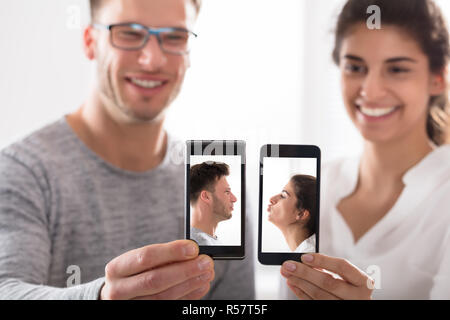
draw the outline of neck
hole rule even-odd
[[[218,223],[213,217],[211,209],[198,203],[194,207],[191,216],[191,226],[204,232],[214,237],[215,235],[215,231],[217,227]]]
[[[383,188],[387,182],[401,182],[403,176],[409,169],[415,165],[429,153],[434,149],[428,139],[425,132],[402,138],[395,141],[391,141],[384,143],[376,143],[368,141],[364,142],[364,148],[361,161],[360,174],[360,181],[372,187],[376,187]]]
[[[295,251],[295,250],[304,240],[308,238],[308,231],[304,228],[295,223],[290,225],[289,225],[281,230],[291,251]]]
[[[167,138],[163,128],[163,119],[155,122],[143,123],[127,123],[114,120],[109,114],[98,95],[94,92],[86,103],[76,112],[67,117],[68,122],[79,137],[86,145],[106,161],[122,169],[132,171],[141,172],[150,170],[156,167],[163,161],[167,147]]]

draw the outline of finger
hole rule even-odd
[[[182,283],[188,280],[199,276],[205,273],[214,271],[214,265],[213,260],[208,256],[202,255],[197,258],[187,261],[174,263],[150,270],[134,276],[115,280],[112,283],[112,287],[113,295],[121,298],[119,299],[131,299],[137,297],[152,295],[158,294]]]
[[[305,280],[297,278],[298,277],[289,277],[287,281],[288,285],[299,289],[305,294],[315,300],[339,300],[339,298],[332,294],[320,288]]]
[[[359,296],[362,295],[361,288],[355,286],[343,280],[334,278],[333,276],[328,273],[322,272],[304,264],[293,261],[286,261],[281,268],[281,274],[287,278],[294,277],[305,280],[326,291],[342,299],[355,299],[355,296]]]
[[[368,277],[365,273],[355,266],[348,261],[344,259],[332,257],[321,254],[316,253],[314,254],[310,254],[302,255],[301,259],[303,263],[308,265],[314,268],[322,268],[330,271],[335,273],[341,277],[348,282],[356,286],[365,286],[367,282]]]
[[[194,241],[188,240],[179,240],[168,243],[150,245],[129,251],[114,259],[107,264],[105,271],[106,277],[109,279],[131,276],[157,267],[163,265],[179,261],[185,261],[193,258],[197,256],[199,251],[198,246]]]
[[[170,288],[158,294],[135,298],[132,300],[173,300],[180,299],[186,295],[191,294],[200,289],[201,291],[207,285],[214,279],[214,272],[208,271],[208,272],[196,277],[190,279],[180,284]]]
[[[304,292],[299,288],[298,288],[293,285],[292,285],[288,282],[287,284],[288,286],[295,295],[301,300],[312,300],[312,298],[310,297]]]
[[[192,292],[181,298],[179,299],[182,300],[195,300],[200,299],[206,295],[210,289],[210,285],[209,283],[204,286]]]

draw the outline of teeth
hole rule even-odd
[[[162,81],[143,80],[142,79],[131,78],[131,82],[141,87],[148,88],[154,88],[158,86],[162,85]]]
[[[378,117],[386,115],[392,112],[396,109],[396,107],[386,108],[367,108],[360,106],[360,111],[364,114],[368,116],[374,117]]]

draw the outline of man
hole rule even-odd
[[[225,177],[229,175],[229,168],[227,164],[214,162],[203,162],[203,163],[192,166],[190,170],[190,201],[192,209],[191,222],[191,239],[195,240],[199,245],[220,245],[222,244],[215,234],[218,224],[222,221],[228,220],[232,218],[233,205],[237,200],[232,191]]]
[[[244,262],[220,263],[198,253],[198,246],[191,240],[175,240],[183,238],[184,186],[184,167],[171,162],[170,153],[177,143],[163,129],[164,113],[179,91],[189,64],[189,43],[195,36],[192,32],[199,8],[199,0],[91,0],[93,24],[85,28],[83,36],[84,51],[87,58],[97,62],[97,82],[86,102],[75,112],[8,147],[0,153],[0,299],[198,299],[203,297],[219,299],[250,299],[254,298],[252,257]]]

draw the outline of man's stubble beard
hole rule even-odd
[[[116,119],[119,118],[124,120],[129,123],[135,123],[140,124],[147,123],[157,123],[163,121],[166,114],[167,106],[163,107],[156,115],[152,115],[140,114],[128,106],[126,102],[121,99],[119,85],[114,86],[110,68],[99,64],[98,70],[100,82],[99,85],[100,98],[106,109],[111,116]],[[150,102],[151,98],[144,97],[144,103]],[[175,96],[177,95],[181,88],[176,88]]]
[[[226,210],[226,206],[215,196],[213,194],[213,213],[223,219],[220,220],[222,221],[231,219],[232,215],[232,214],[230,211]]]

